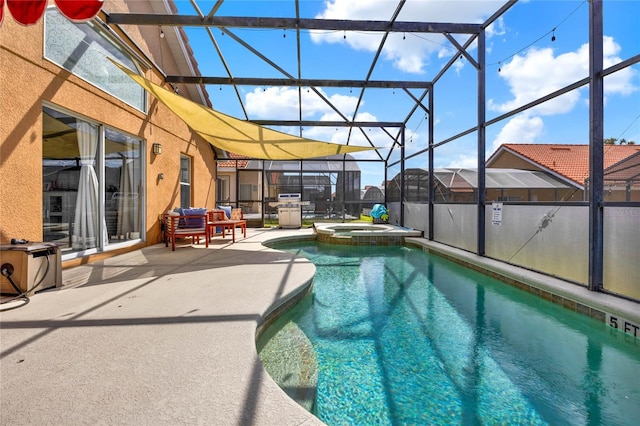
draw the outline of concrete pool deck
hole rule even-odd
[[[0,424],[48,424],[171,425],[186,424],[229,425],[313,425],[322,423],[288,397],[266,373],[259,361],[255,345],[256,329],[277,306],[308,288],[316,269],[310,262],[265,247],[262,242],[275,238],[313,238],[313,230],[247,229],[247,239],[237,239],[235,245],[216,236],[206,250],[203,245],[177,247],[175,252],[161,244],[63,271],[63,287],[36,293],[28,305],[0,313]],[[605,300],[625,312],[638,314],[640,305],[601,294],[587,294],[580,288],[575,292],[581,297]],[[414,240],[456,256],[454,250],[423,239]],[[549,285],[570,286],[568,291],[577,287],[548,277]],[[540,274],[520,270],[528,281]],[[476,262],[478,257],[467,253],[467,262]]]
[[[35,294],[26,306],[1,313],[0,342],[0,424],[78,425],[83,424],[136,425],[310,425],[322,423],[288,397],[266,373],[259,361],[255,345],[256,329],[263,316],[288,297],[309,286],[316,269],[310,262],[264,247],[262,241],[275,237],[312,234],[310,230],[270,230],[248,229],[246,239],[240,238],[233,244],[216,236],[207,250],[202,246],[177,246],[175,252],[161,244],[63,271],[63,286]]]

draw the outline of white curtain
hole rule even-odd
[[[78,250],[83,250],[97,247],[99,231],[98,206],[98,181],[94,165],[98,144],[98,135],[97,126],[78,120],[77,131],[78,146],[80,155],[80,173],[75,212],[75,217],[72,238],[72,248]],[[104,237],[106,241],[106,228]]]
[[[137,222],[138,216],[138,200],[137,183],[140,179],[137,179],[137,160],[123,160],[123,165],[121,170],[120,189],[120,197],[118,200],[118,211],[117,232],[120,236],[129,234],[129,238],[133,238],[130,233],[139,231]]]

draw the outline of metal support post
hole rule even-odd
[[[603,132],[603,116],[604,112],[603,97],[603,6],[601,0],[590,0],[589,5],[589,73],[590,157],[589,226],[589,289],[593,291],[603,290],[603,223],[604,157]]]

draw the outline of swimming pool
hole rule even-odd
[[[271,338],[258,341],[261,360],[272,376],[291,376],[286,372],[270,371],[269,359],[275,354],[283,360],[300,353],[300,333],[280,332],[292,328],[302,330],[313,346],[315,352],[304,356],[317,358],[317,393],[313,413],[327,424],[538,424],[617,425],[634,424],[640,416],[640,341],[611,328],[596,320],[569,310],[417,248],[402,246],[371,247],[363,246],[339,246],[310,242],[278,244],[276,248],[295,252],[312,260],[317,268],[313,292],[272,325]]]

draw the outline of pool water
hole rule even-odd
[[[418,424],[470,424],[632,425],[640,418],[640,340],[619,332],[593,319],[569,310],[417,248],[402,246],[339,246],[310,242],[279,244],[276,248],[297,253],[312,260],[317,268],[313,292],[275,323],[268,342],[259,341],[258,347],[267,372],[270,368],[266,352],[277,353],[286,358],[288,353],[297,351],[298,344],[279,331],[299,327],[312,343],[317,361],[317,393],[313,413],[327,425]]]

